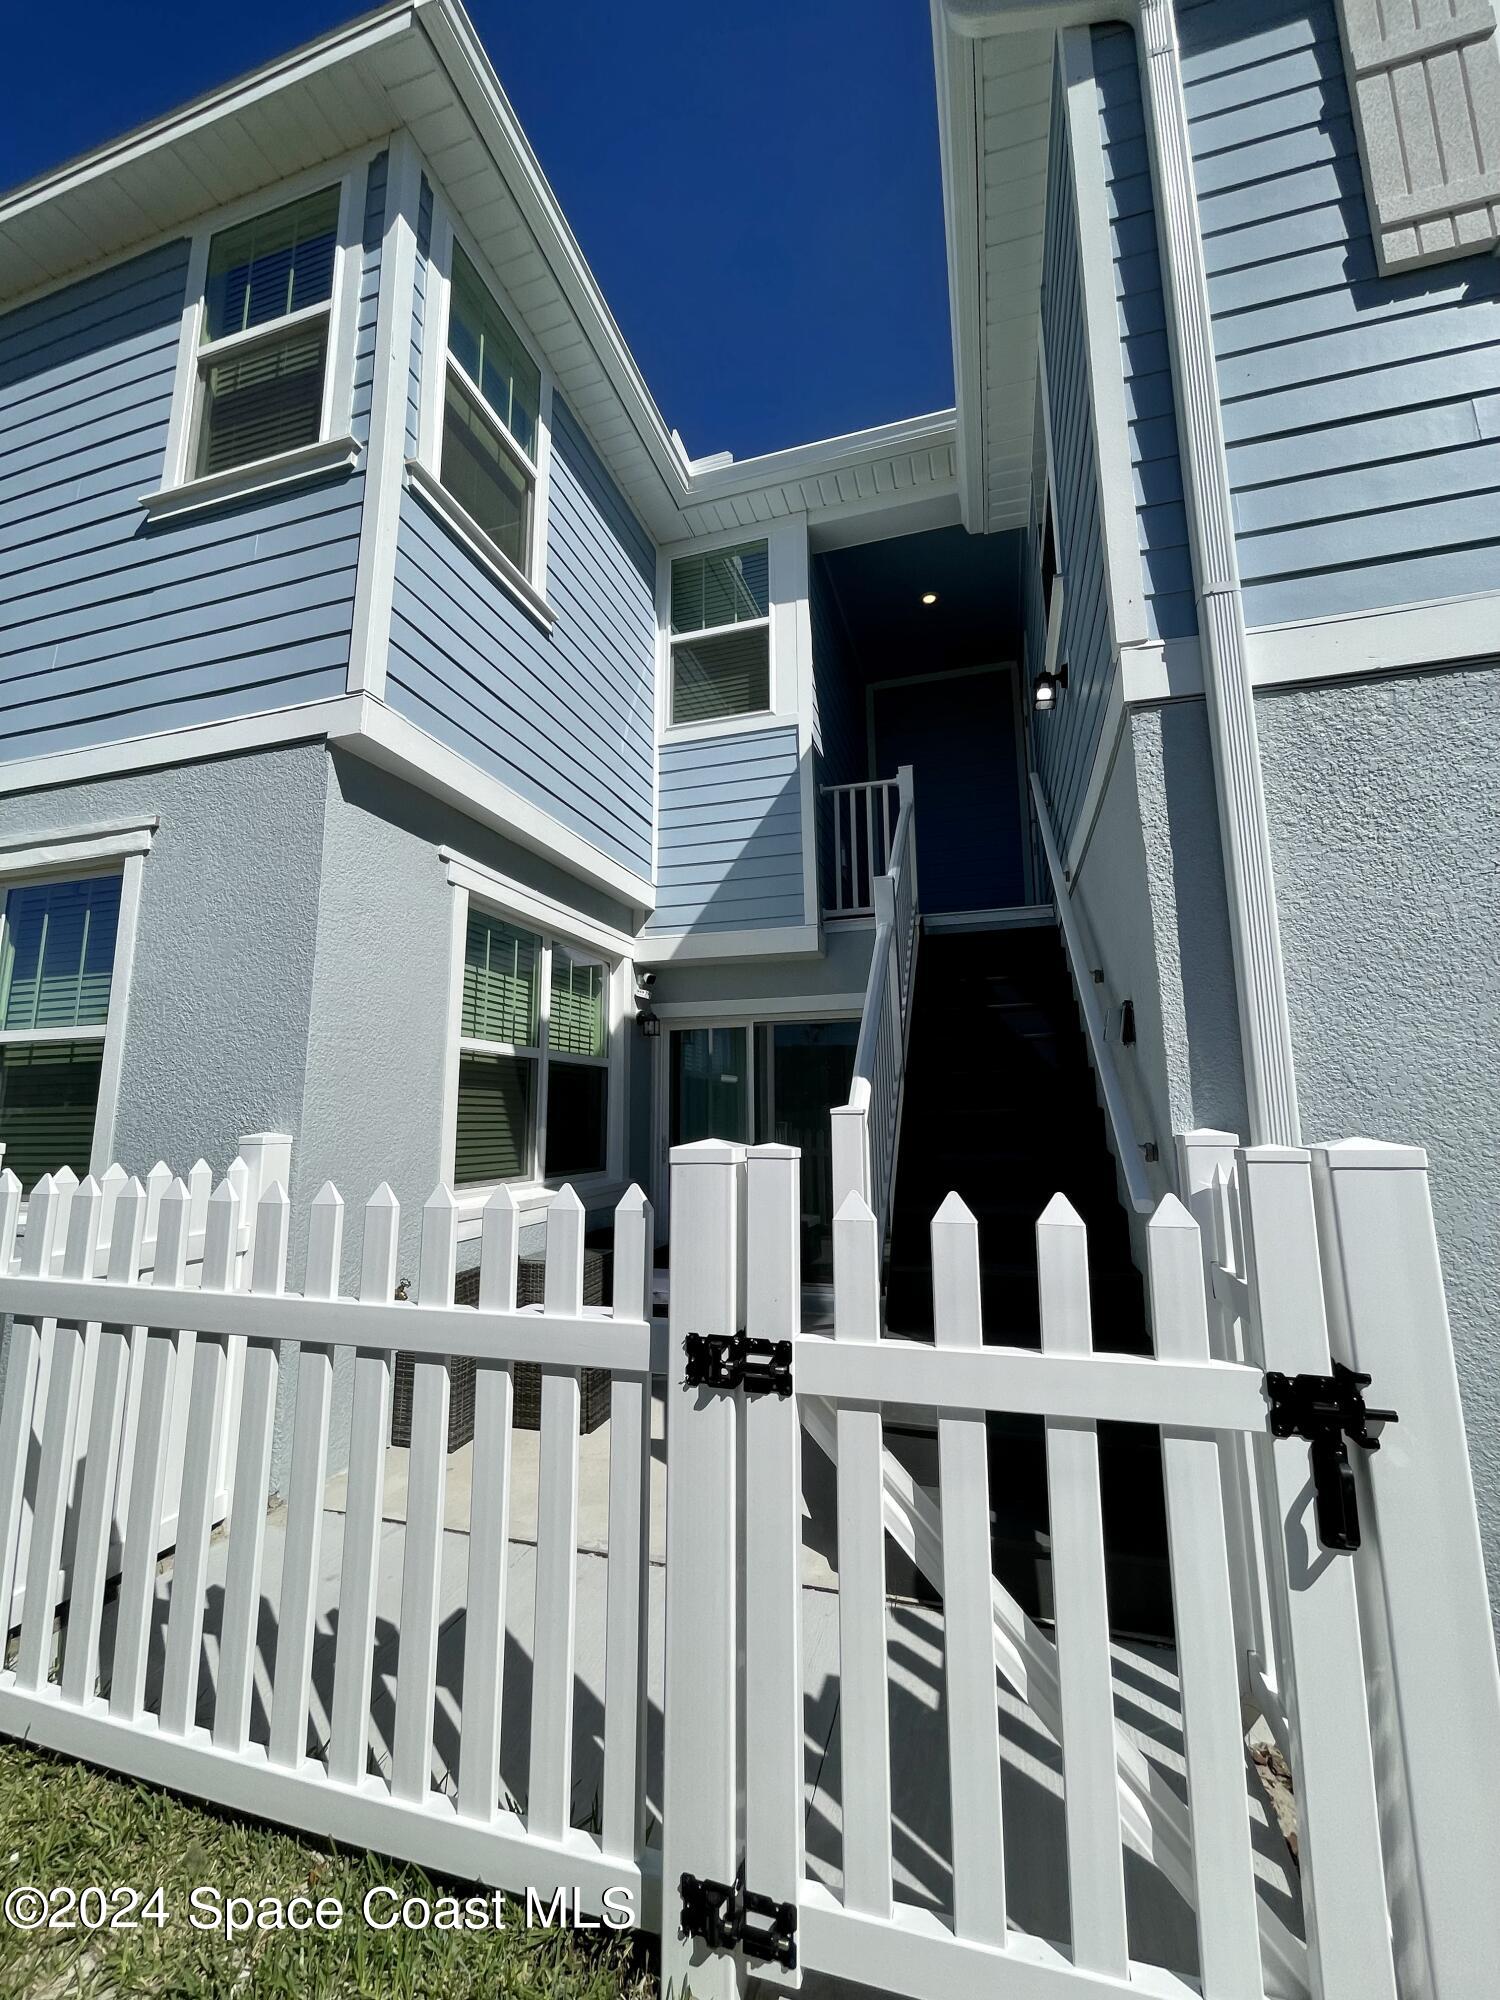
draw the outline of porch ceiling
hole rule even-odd
[[[965,525],[977,533],[1025,526],[1031,489],[1054,24],[987,33],[997,22],[946,0],[934,0],[933,15],[958,413],[959,484]],[[1035,22],[1042,9],[1027,7],[997,18]]]

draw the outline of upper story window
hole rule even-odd
[[[209,246],[198,357],[196,442],[192,458],[193,474],[202,476],[257,462],[318,441],[322,434],[341,192],[336,184],[214,234]]]
[[[765,711],[770,708],[770,623],[768,543],[761,541],[674,559],[671,564],[670,649],[670,722],[677,725]]]
[[[460,1186],[602,1173],[608,1161],[610,967],[558,940],[480,910],[470,910],[466,929],[459,1048],[454,1183]]]
[[[447,339],[447,360],[438,473],[442,484],[484,534],[525,575],[531,575],[542,385],[541,372],[460,244],[452,244]]]
[[[5,1148],[0,1164],[16,1173],[28,1193],[38,1177],[68,1167],[81,1177],[90,1171],[114,972],[122,880],[115,872],[74,880],[43,880],[10,887],[0,900],[0,1143]]]

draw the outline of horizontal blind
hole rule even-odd
[[[16,1173],[27,1193],[41,1176],[69,1166],[80,1178],[89,1173],[102,1061],[101,1042],[72,1043],[0,1044],[0,1140],[4,1145],[4,1167]]]
[[[466,1053],[460,1056],[455,1153],[455,1184],[462,1185],[520,1178],[530,1174],[538,1063],[535,1058]]]
[[[508,1043],[519,1046],[535,1046],[538,1039],[541,938],[497,918],[472,911],[467,925],[461,1031],[465,1038]]]
[[[70,882],[37,883],[11,890],[5,900],[3,936],[0,940],[0,1028],[19,1031],[105,1024],[108,1012],[121,889],[121,876],[111,875]]]
[[[527,566],[532,483],[496,429],[458,381],[450,376],[446,386],[440,471],[441,483],[473,520],[523,571]]]
[[[564,948],[553,946],[548,1039],[552,1053],[602,1057],[606,1051],[605,976],[601,964],[575,961]]]
[[[460,245],[454,242],[447,347],[479,389],[492,410],[527,454],[535,459],[541,373]]]
[[[673,633],[690,633],[765,617],[769,614],[768,544],[763,541],[676,559],[671,565],[671,626]]]
[[[207,366],[198,471],[206,474],[250,463],[317,441],[320,437],[327,323],[310,328],[306,324]]]
[[[683,724],[769,709],[769,631],[764,626],[742,633],[726,633],[714,638],[679,641],[672,648],[672,723]]]
[[[210,340],[267,323],[331,297],[340,196],[337,185],[263,214],[216,235],[211,244],[205,288],[205,338]]]

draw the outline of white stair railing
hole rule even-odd
[[[903,797],[899,778],[822,786],[822,795],[827,802],[824,852],[828,878],[825,885],[825,915],[832,917],[866,917],[874,911],[874,882],[890,868]]]
[[[834,1213],[852,1192],[867,1202],[880,1223],[882,1250],[887,1239],[894,1186],[919,929],[912,767],[902,766],[896,782],[900,808],[890,843],[889,866],[873,880],[873,901],[876,929],[848,1103],[832,1111],[832,1168]]]

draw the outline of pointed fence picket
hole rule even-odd
[[[148,1186],[112,1173],[107,1225],[103,1183],[42,1180],[32,1192],[18,1271],[11,1254],[20,1202],[13,1176],[0,1178],[0,1314],[11,1315],[0,1412],[0,1589],[23,1557],[38,1577],[56,1577],[73,1464],[81,1465],[76,1554],[69,1589],[28,1589],[13,1665],[0,1668],[0,1729],[237,1808],[508,1888],[564,1889],[580,1914],[601,1911],[606,1889],[628,1889],[641,1909],[651,1327],[646,1316],[653,1237],[649,1204],[632,1188],[616,1216],[616,1307],[583,1307],[583,1207],[566,1189],[549,1216],[546,1300],[540,1310],[515,1308],[518,1216],[509,1192],[498,1193],[482,1217],[479,1310],[454,1304],[459,1212],[451,1190],[438,1188],[424,1210],[417,1298],[395,1298],[399,1205],[382,1186],[365,1210],[359,1299],[340,1295],[344,1207],[329,1185],[309,1207],[302,1291],[286,1289],[292,1211],[279,1182],[262,1188],[245,1231],[249,1169],[206,1190],[201,1173]],[[571,1777],[578,1486],[578,1378],[584,1366],[615,1376],[606,1659],[605,1820],[599,1832],[580,1826]],[[502,1802],[501,1749],[512,1367],[517,1360],[541,1366],[546,1381],[530,1753],[532,1793],[524,1813]],[[469,1572],[476,1622],[464,1641],[464,1729],[455,1791],[440,1738],[438,1655],[443,1605],[449,1356],[472,1356],[478,1369],[478,1473]],[[383,1707],[386,1671],[376,1672],[391,1375],[397,1352],[416,1356],[416,1395],[400,1565],[394,1712]],[[330,1404],[338,1352],[352,1350],[354,1398],[341,1572],[330,1600],[323,1553]],[[277,1390],[289,1386],[292,1421],[287,1510],[278,1566],[270,1560],[267,1520]],[[186,1441],[172,1565],[160,1565],[175,1391],[186,1375]],[[221,1415],[239,1377],[228,1541],[211,1542]],[[134,1353],[140,1368],[117,1590],[109,1593],[111,1529],[121,1488],[127,1371]],[[76,1393],[86,1351],[93,1354],[95,1397],[82,1423]],[[333,1675],[325,1716],[314,1659],[331,1644]],[[296,1347],[293,1379],[279,1382],[281,1351]],[[30,1438],[41,1439],[41,1470],[27,1471]],[[266,1630],[276,1631],[274,1664],[261,1654]],[[248,1286],[235,1267],[251,1243]]]

